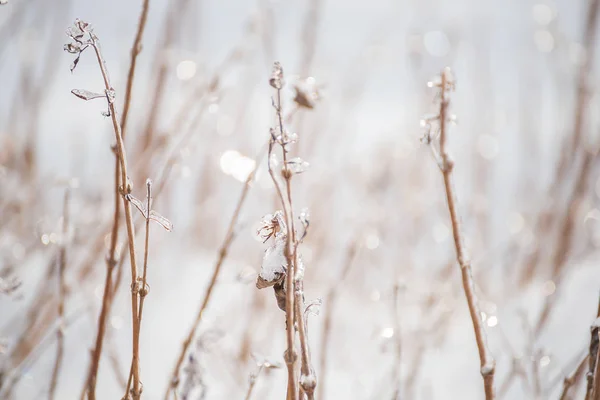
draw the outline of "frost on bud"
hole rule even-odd
[[[283,133],[282,134],[277,136],[276,139],[279,144],[283,147],[285,151],[289,151],[290,149],[290,145],[296,143],[298,139],[298,135],[296,133],[290,132],[284,129]]]
[[[64,50],[72,54],[77,54],[81,51],[81,47],[78,43],[72,44],[74,43],[68,43],[64,45]]]
[[[281,282],[285,276],[287,268],[287,260],[285,256],[285,249],[287,242],[287,238],[285,234],[278,233],[280,234],[276,234],[275,241],[265,252],[260,271],[258,275],[256,285],[258,289],[269,287]]]
[[[303,374],[300,376],[299,383],[303,390],[307,393],[313,393],[315,388],[317,384],[315,375],[312,372],[308,374]]]
[[[66,34],[72,39],[74,43],[68,43],[64,45],[64,50],[72,54],[77,54],[76,58],[73,62],[70,67],[71,72],[73,72],[79,62],[81,54],[89,45],[93,44],[94,37],[92,32],[92,28],[89,24],[78,19],[76,19],[73,25],[67,29]],[[89,39],[85,41],[83,40],[86,34],[89,34]]]
[[[284,83],[283,78],[283,70],[281,65],[279,62],[275,62],[273,67],[273,71],[270,79],[269,82],[272,87],[278,90],[282,88]]]
[[[291,172],[293,174],[299,174],[306,171],[308,168],[310,164],[307,162],[298,157],[291,159],[287,161],[286,167],[287,171]]]
[[[301,281],[304,279],[305,267],[303,260],[301,255],[297,255],[297,264],[295,269],[295,273],[294,280],[297,281]]]
[[[107,100],[109,104],[113,104],[115,101],[116,97],[116,93],[114,89],[113,88],[109,88],[111,89],[105,90],[105,93]]]

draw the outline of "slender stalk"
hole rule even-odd
[[[296,253],[296,240],[292,207],[291,186],[291,173],[287,167],[287,150],[282,145],[283,168],[282,172],[285,180],[286,198],[276,176],[271,164],[271,157],[275,141],[274,134],[271,135],[268,158],[269,173],[274,183],[284,211],[285,220],[287,229],[285,253],[288,267],[287,275],[285,279],[286,295],[285,303],[286,305],[286,331],[287,349],[285,353],[285,360],[288,373],[287,396],[287,400],[296,400],[298,395],[295,374],[295,366],[296,360],[294,323],[295,319],[294,312],[295,277]],[[283,83],[283,71],[279,63],[275,63],[274,72],[274,78],[272,78],[272,85],[276,90],[276,95],[273,104],[276,111],[278,123],[278,128],[281,135],[284,134],[281,100],[281,91]]]
[[[138,317],[139,319],[137,327],[137,337],[139,338],[141,331],[141,327],[143,308],[145,298],[148,293],[147,284],[147,272],[149,249],[150,219],[152,192],[152,182],[148,179],[146,182],[147,190],[145,222],[145,228],[144,255],[141,285],[136,290],[139,294],[139,306]],[[134,360],[132,360],[129,376],[125,391],[125,397],[126,399],[130,389],[133,376],[134,366]],[[140,392],[134,394],[134,400],[140,399]]]
[[[453,182],[453,170],[454,164],[448,153],[447,146],[447,128],[449,99],[447,97],[447,91],[454,85],[450,78],[450,71],[446,67],[441,74],[439,120],[440,135],[439,142],[439,166],[443,176],[446,198],[452,229],[457,260],[461,270],[463,288],[466,298],[473,326],[480,359],[480,371],[483,378],[486,400],[493,400],[495,396],[494,389],[494,382],[495,362],[487,345],[487,337],[482,321],[474,286],[470,261],[466,250],[457,203],[457,198]]]
[[[209,303],[215,286],[221,271],[222,266],[228,254],[229,249],[235,237],[235,229],[238,223],[239,217],[256,174],[256,167],[248,176],[246,180],[229,224],[227,232],[218,253],[218,257],[213,268],[213,272],[202,300],[196,317],[189,332],[184,341],[180,352],[170,377],[169,384],[163,398],[167,400],[172,392],[176,397],[176,389],[179,382],[178,376],[186,354],[199,327],[204,313]],[[255,165],[258,166],[265,154],[263,149],[257,158]]]
[[[132,311],[132,330],[133,388],[134,396],[139,395],[140,390],[139,367],[139,345],[138,326],[139,322],[138,311],[138,294],[136,289],[138,271],[135,247],[135,234],[130,202],[123,196],[122,200],[124,208],[128,239],[131,269],[131,279],[132,291],[131,295]],[[118,118],[114,100],[107,95],[109,99],[108,103],[116,139],[117,144],[116,149],[120,161],[121,177],[121,189],[123,194],[131,194],[132,186],[128,178],[127,160],[124,143]],[[114,91],[110,82],[107,68],[98,43],[97,37],[92,33],[92,43],[101,71],[107,93]]]
[[[121,180],[121,168],[119,155],[115,152],[114,203],[114,207],[113,222],[111,232],[111,241],[108,256],[106,259],[107,267],[102,304],[98,322],[95,345],[92,354],[92,359],[86,382],[87,397],[91,400],[95,400],[95,393],[96,381],[106,328],[106,322],[111,309],[113,287],[112,277],[114,269],[117,264],[116,257],[116,251],[118,240],[120,213],[119,201],[121,196],[119,187],[125,182]],[[128,73],[121,125],[121,137],[125,138],[127,120],[131,102],[133,84],[137,59],[138,56],[141,51],[141,43],[146,24],[149,7],[149,0],[143,0],[142,10],[140,16],[136,34],[131,51],[131,59]],[[84,398],[83,393],[81,398]]]
[[[298,279],[295,283],[296,296],[295,301],[296,311],[295,309],[296,321],[299,335],[301,362],[301,374],[299,382],[301,391],[305,393],[308,400],[314,400],[314,391],[317,385],[316,376],[311,361],[311,356],[308,341],[308,334],[304,316],[304,306],[303,279]]]
[[[67,290],[65,282],[65,273],[67,262],[66,252],[69,217],[68,209],[69,205],[69,190],[67,189],[64,196],[63,207],[62,234],[61,244],[59,253],[58,268],[59,295],[58,296],[58,327],[56,335],[57,337],[57,352],[54,367],[52,373],[49,394],[49,400],[54,399],[60,373],[64,356],[64,327],[65,313],[64,313]]]
[[[122,113],[121,122],[122,136],[125,137],[126,129],[131,101],[133,85],[137,61],[138,56],[142,49],[142,40],[147,20],[149,8],[149,0],[143,0],[142,9],[140,15],[136,34],[133,45],[131,49],[131,59],[128,72],[123,109]]]

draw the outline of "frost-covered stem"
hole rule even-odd
[[[569,396],[569,392],[572,387],[583,377],[587,363],[588,359],[587,353],[580,362],[573,373],[565,378],[563,384],[563,389],[560,396],[559,400],[568,400],[572,398]]]
[[[440,132],[439,153],[441,160],[440,169],[443,175],[445,191],[452,229],[457,260],[460,266],[463,286],[473,326],[480,359],[480,371],[483,378],[486,400],[491,400],[495,398],[494,387],[495,362],[487,345],[487,337],[481,317],[475,292],[470,261],[466,250],[457,203],[457,199],[453,181],[453,162],[448,153],[446,145],[447,139],[447,113],[449,101],[446,95],[448,86],[452,84],[449,80],[449,69],[444,69],[441,74],[440,102],[439,115]]]
[[[132,333],[133,387],[134,395],[139,393],[140,389],[139,368],[139,336],[137,336],[139,319],[138,316],[138,293],[134,290],[136,286],[138,273],[135,246],[135,234],[130,202],[123,196],[122,198],[125,215],[128,239],[131,269],[131,283],[132,291],[131,295],[132,311]],[[131,193],[131,184],[128,179],[127,168],[127,162],[125,148],[114,100],[107,95],[109,107],[117,144],[116,149],[120,161],[121,179],[121,190],[125,193]],[[97,38],[93,33],[90,33],[92,43],[101,71],[107,93],[114,91],[111,85],[105,61],[102,55]]]
[[[287,228],[285,255],[288,267],[286,275],[286,329],[287,349],[285,353],[285,360],[288,373],[287,396],[287,400],[296,400],[298,395],[295,374],[295,365],[296,361],[294,325],[294,301],[295,271],[296,251],[294,250],[296,241],[292,208],[291,185],[291,172],[287,167],[287,153],[284,145],[282,149],[283,165],[282,174],[285,180],[287,200],[280,186],[270,162],[275,142],[275,138],[271,135],[269,144],[268,167],[269,173],[273,181],[282,204]],[[279,133],[283,136],[283,122],[281,100],[281,83],[274,85],[276,92],[274,104],[277,116],[279,128]]]
[[[235,231],[243,205],[251,188],[251,184],[256,175],[256,167],[248,176],[245,182],[230,222],[223,242],[219,250],[217,260],[213,268],[213,272],[193,324],[187,336],[182,345],[182,347],[170,377],[170,380],[163,399],[168,400],[171,393],[176,391],[179,373],[185,359],[186,354],[198,329],[205,311],[211,298],[212,293],[221,271],[222,266],[228,254],[228,251],[235,237]],[[263,149],[257,158],[255,165],[259,165],[264,156],[264,151]]]
[[[296,353],[294,343],[294,321],[298,321],[302,316],[295,315],[294,303],[295,283],[295,274],[297,262],[296,240],[291,192],[291,174],[287,167],[287,152],[284,146],[282,146],[283,170],[283,175],[286,183],[287,203],[282,197],[282,202],[285,212],[287,229],[285,255],[287,260],[288,268],[286,282],[286,326],[288,347],[286,353],[286,364],[288,367],[288,395],[289,400],[297,399],[297,395],[295,373]],[[283,126],[281,112],[281,89],[277,89],[277,113],[279,121],[280,133],[283,134]]]
[[[295,282],[295,314],[299,335],[301,359],[301,373],[299,382],[300,388],[306,395],[308,400],[314,400],[314,392],[317,385],[316,375],[311,363],[311,356],[308,341],[308,334],[304,316],[304,304],[303,300],[304,296],[303,289],[303,277]]]
[[[148,179],[146,183],[147,189],[147,197],[145,225],[144,255],[141,285],[136,290],[139,294],[139,303],[137,333],[138,340],[141,333],[141,327],[143,308],[145,298],[148,293],[147,286],[147,272],[149,249],[150,218],[152,193],[152,182]],[[133,365],[134,361],[132,358],[132,364],[128,381],[125,391],[125,398],[127,398],[133,376]],[[135,392],[134,395],[134,400],[139,399],[140,393]]]
[[[64,339],[65,317],[64,313],[67,290],[65,282],[66,256],[67,237],[68,231],[69,216],[68,212],[69,200],[69,190],[67,189],[64,196],[63,209],[62,232],[62,239],[59,252],[58,267],[58,317],[59,325],[57,329],[57,352],[55,362],[52,373],[49,391],[49,400],[55,399],[55,393],[61,369],[64,356]]]

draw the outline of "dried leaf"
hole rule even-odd
[[[147,211],[145,205],[138,199],[132,195],[131,194],[127,194],[123,197],[137,208],[144,218],[148,218],[147,213]]]
[[[70,68],[71,73],[73,73],[74,69],[75,69],[79,62],[81,53],[79,53],[79,54],[75,59],[71,65]]]
[[[279,62],[275,62],[273,67],[273,71],[270,79],[269,82],[272,87],[278,90],[282,88],[284,83],[283,80],[283,70],[281,65]]]
[[[160,225],[166,230],[170,232],[173,230],[173,224],[166,218],[159,214],[153,210],[152,210],[149,217],[150,219],[156,222]]]
[[[86,90],[80,89],[74,89],[70,92],[73,94],[77,97],[79,98],[87,101],[99,98],[103,98],[106,97],[105,94],[97,93]]]
[[[319,315],[321,306],[322,306],[322,301],[319,297],[309,303],[305,308],[305,318],[310,314],[317,316]]]

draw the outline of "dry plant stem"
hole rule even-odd
[[[449,84],[447,70],[443,70],[441,75],[440,106],[439,114],[440,132],[440,151],[441,163],[440,168],[443,175],[447,203],[451,221],[456,255],[461,271],[463,287],[465,294],[473,326],[480,359],[481,373],[483,378],[486,400],[491,400],[495,398],[494,387],[495,362],[487,346],[487,338],[479,310],[477,297],[475,293],[470,262],[466,251],[457,204],[457,200],[453,182],[453,163],[446,148],[447,136],[446,124],[447,120],[447,112],[449,101],[446,96],[446,89]]]
[[[222,266],[228,254],[228,251],[235,237],[235,231],[243,205],[244,204],[256,174],[256,167],[249,175],[246,180],[234,212],[230,221],[225,238],[219,250],[218,257],[213,269],[212,275],[201,303],[195,320],[187,336],[182,345],[182,348],[170,377],[168,386],[164,396],[164,400],[168,400],[171,392],[176,396],[176,389],[178,382],[178,376],[186,354],[199,327],[204,313],[207,307],[221,271]],[[262,150],[257,160],[261,160],[264,156],[264,150]],[[255,165],[259,165],[258,161]]]
[[[59,253],[58,268],[59,293],[58,306],[58,316],[57,343],[57,353],[51,379],[49,394],[49,400],[55,399],[55,393],[64,355],[64,322],[65,316],[64,312],[66,295],[67,290],[65,282],[65,271],[67,262],[66,253],[66,248],[67,232],[69,221],[68,209],[69,203],[69,190],[67,189],[64,196],[63,209],[62,232],[62,240]]]
[[[352,241],[348,247],[344,263],[339,276],[329,290],[327,296],[324,300],[324,305],[323,328],[321,335],[321,349],[319,365],[320,382],[318,386],[317,397],[320,400],[324,400],[325,396],[325,389],[327,366],[327,360],[329,344],[329,340],[331,335],[332,319],[334,315],[334,311],[339,289],[355,260],[358,252],[357,242]]]
[[[137,337],[139,338],[141,331],[141,327],[143,308],[145,298],[148,292],[147,287],[147,272],[149,248],[150,218],[152,193],[152,184],[150,180],[146,181],[147,191],[147,201],[146,208],[147,212],[145,220],[145,230],[144,253],[143,268],[141,286],[136,289],[139,294],[139,304],[137,332]],[[134,359],[132,359],[128,381],[125,390],[125,394],[124,396],[126,399],[130,389],[133,376]],[[134,395],[134,400],[140,398],[140,393],[135,392]]]
[[[564,379],[563,388],[559,400],[568,400],[572,398],[569,394],[571,388],[577,384],[581,379],[584,375],[588,360],[588,355],[585,355],[578,365],[573,373]]]
[[[142,10],[139,19],[137,31],[131,51],[131,62],[130,62],[127,80],[125,94],[123,110],[121,120],[121,124],[122,136],[125,137],[127,123],[131,101],[132,91],[135,73],[137,58],[142,48],[142,40],[147,18],[149,7],[149,0],[143,0]]]
[[[112,277],[114,268],[117,262],[115,258],[118,238],[120,215],[119,198],[121,197],[119,187],[123,182],[120,177],[121,169],[119,153],[115,153],[115,176],[114,180],[115,194],[115,201],[113,221],[110,246],[107,261],[107,270],[104,288],[103,299],[98,323],[95,346],[93,353],[92,360],[86,383],[88,398],[95,399],[95,389],[100,357],[102,350],[107,318],[110,312],[110,308],[112,301]],[[144,0],[136,34],[131,52],[131,60],[128,73],[121,125],[121,138],[125,138],[126,126],[131,100],[134,76],[137,58],[141,50],[141,42],[146,23],[149,6],[149,0]]]
[[[303,280],[299,280],[295,282],[296,289],[295,308],[296,321],[299,335],[301,359],[301,368],[300,389],[302,391],[306,394],[307,400],[314,400],[314,391],[317,384],[316,377],[311,362],[311,358],[308,340],[308,335],[304,317],[303,286]]]
[[[135,234],[130,202],[124,196],[122,198],[125,215],[129,247],[131,269],[132,301],[132,336],[133,348],[132,352],[133,366],[133,387],[134,395],[139,394],[140,387],[139,372],[139,346],[138,325],[139,321],[138,316],[138,293],[134,290],[137,280],[137,264],[135,246]],[[131,192],[131,185],[128,180],[127,169],[127,162],[124,144],[121,132],[121,128],[117,118],[117,112],[114,101],[108,101],[109,108],[113,124],[117,145],[116,147],[120,162],[122,189],[125,194]],[[113,90],[110,82],[106,65],[95,37],[93,37],[92,45],[95,51],[105,84],[105,88],[108,92]]]
[[[287,169],[287,154],[284,146],[282,146],[284,179],[285,177],[287,199],[286,198],[271,166],[270,162],[274,144],[274,139],[272,136],[269,145],[268,163],[270,175],[273,181],[284,210],[285,221],[287,226],[287,241],[285,249],[285,255],[288,266],[286,281],[286,329],[287,349],[285,355],[285,360],[288,373],[287,400],[296,400],[298,395],[295,374],[296,355],[295,348],[294,315],[294,295],[296,255],[295,246],[296,241],[291,196],[291,175]],[[281,106],[281,88],[277,88],[275,107],[278,121],[280,134],[283,134],[283,122]]]

